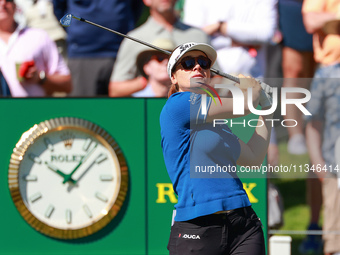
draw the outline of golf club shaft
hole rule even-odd
[[[87,20],[86,19],[77,17],[72,15],[72,17],[78,20],[95,26],[111,32],[116,34],[134,41],[142,44],[149,47],[164,53],[169,55],[172,53],[169,51],[165,50],[153,45],[135,38],[121,33],[114,30],[108,28],[95,23]]]
[[[165,50],[153,45],[135,38],[121,33],[116,31],[92,22],[80,17],[77,17],[71,14],[72,18],[74,18],[80,21],[90,24],[108,31],[114,33],[118,35],[129,39],[142,44],[149,47],[159,51],[166,54],[170,55],[172,53],[169,51]],[[219,75],[233,81],[237,83],[240,83],[240,79],[237,77],[222,72],[213,68],[210,69],[210,70],[218,75]]]
[[[240,83],[240,79],[239,78],[234,76],[220,71],[214,68],[210,68],[210,70],[216,74],[228,79],[237,83]]]

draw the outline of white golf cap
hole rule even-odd
[[[211,61],[213,66],[214,62],[215,63],[217,56],[217,54],[214,48],[207,44],[203,43],[202,43],[188,42],[190,43],[185,43],[180,45],[176,47],[170,56],[169,61],[167,66],[167,70],[170,78],[171,79],[172,74],[172,70],[175,66],[180,58],[187,52],[189,51],[198,50],[204,52]]]

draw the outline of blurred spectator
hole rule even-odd
[[[310,211],[310,215],[309,222],[307,230],[316,231],[322,229],[319,225],[320,212],[322,207],[322,192],[321,183],[314,172],[309,172],[307,177],[306,184],[306,193],[307,201]],[[321,236],[317,235],[307,235],[303,240],[299,246],[299,250],[301,254],[309,254],[318,253],[322,252],[322,245],[323,247]],[[313,162],[309,165],[313,166]]]
[[[313,58],[313,54],[312,35],[308,34],[306,31],[303,23],[301,11],[302,7],[302,0],[279,0],[279,23],[283,38],[282,60],[283,78],[284,78],[283,87],[300,87],[309,89],[309,79],[300,79],[303,78],[312,78],[315,70],[315,62]],[[287,129],[289,137],[287,148],[289,153],[298,155],[307,153],[304,132],[304,123],[302,113],[295,105],[288,104],[287,107],[287,114],[283,117],[286,119],[292,119],[296,120],[298,124],[294,127],[291,127]],[[289,93],[289,98],[299,98],[300,93]]]
[[[34,28],[39,28],[45,30],[49,35],[52,40],[56,42],[58,49],[59,53],[61,53],[65,60],[67,55],[66,48],[66,33],[65,31],[56,18],[53,11],[53,7],[52,0],[34,0],[32,4],[28,8],[24,9],[24,14],[26,18],[27,26]]]
[[[325,73],[323,73],[319,70],[316,74],[311,87],[312,99],[308,102],[307,109],[313,114],[307,119],[306,133],[306,137],[309,154],[311,162],[311,166],[318,167],[323,170],[327,167],[329,172],[319,171],[318,176],[322,183],[322,190],[324,210],[323,227],[323,231],[340,231],[340,223],[338,217],[340,210],[340,194],[336,172],[340,172],[337,170],[330,173],[329,169],[336,169],[337,163],[335,160],[335,153],[334,149],[336,144],[336,140],[340,137],[340,86],[338,78],[340,77],[340,63],[337,68],[329,69],[327,71],[328,78],[322,77]],[[324,244],[324,250],[325,254],[332,254],[336,252],[340,252],[340,237],[336,234],[323,234]],[[314,251],[318,251],[313,246],[315,236],[310,236],[308,245],[309,249],[304,249],[309,252]],[[316,230],[314,229],[311,225],[308,230]]]
[[[268,198],[268,227],[271,229],[277,229],[283,226],[284,223],[283,218],[284,207],[283,203],[283,199],[281,194],[277,186],[273,184],[269,179],[274,178],[273,173],[268,173],[267,178],[268,176],[268,194],[267,192]],[[267,155],[267,162],[268,166],[278,166],[279,162],[279,150],[277,142],[276,132],[273,126],[271,133],[271,135]]]
[[[313,50],[312,35],[307,33],[303,23],[302,14],[302,0],[279,0],[279,25],[283,38],[282,59],[283,83],[283,87],[301,87],[307,89],[310,87],[310,79],[313,75],[315,70],[315,62],[313,56]],[[286,119],[292,119],[296,120],[298,124],[294,127],[287,128],[289,138],[287,146],[287,150],[291,154],[299,155],[307,153],[304,131],[304,121],[302,112],[294,105],[287,105],[287,114],[283,117]],[[321,187],[320,181],[313,176],[313,173],[310,173],[307,179],[306,188],[307,200],[310,210],[310,221],[308,226],[308,230],[320,230],[318,223],[322,204]],[[305,254],[321,251],[322,247],[322,243],[320,237],[315,235],[307,235],[299,247],[300,253]],[[289,98],[299,98],[300,93],[289,93]]]
[[[177,47],[177,45],[192,41],[206,43],[210,43],[208,36],[202,31],[184,24],[178,20],[174,7],[176,0],[143,0],[144,4],[150,9],[150,16],[146,22],[136,29],[130,32],[128,35],[146,42],[151,43],[158,38],[167,38],[173,41]],[[128,96],[145,88],[146,84],[145,78],[139,74],[136,65],[135,65],[138,54],[142,51],[147,49],[148,47],[130,40],[128,39],[124,39],[118,52],[117,60],[111,78],[109,89],[109,95],[112,97],[117,97]]]
[[[0,51],[1,85],[2,95],[16,97],[39,96],[52,95],[53,92],[70,92],[72,87],[71,84],[71,78],[67,67],[57,50],[55,43],[51,40],[46,32],[42,30],[27,28],[20,26],[15,22],[14,17],[16,6],[12,0],[0,0]]]
[[[307,32],[313,33],[313,39],[314,59],[319,65],[315,73],[311,86],[311,90],[312,96],[307,105],[307,109],[311,112],[312,116],[307,116],[306,135],[307,145],[312,167],[320,166],[322,170],[326,169],[329,171],[318,171],[317,174],[322,183],[322,195],[324,210],[323,227],[323,231],[327,232],[340,230],[340,223],[338,216],[340,213],[340,192],[337,181],[337,173],[333,171],[337,165],[335,157],[335,147],[337,139],[340,137],[340,103],[339,105],[340,93],[339,79],[340,77],[340,38],[339,29],[333,31],[328,28],[329,23],[335,24],[338,29],[340,25],[340,0],[304,0],[302,9],[303,19]],[[328,255],[340,252],[340,239],[339,235],[331,234],[323,234],[324,246],[324,254]]]
[[[268,176],[268,227],[271,229],[277,229],[283,226],[284,222],[283,216],[284,210],[283,198],[277,186],[273,184],[269,179],[274,178],[273,173],[268,173],[267,178]],[[279,150],[277,142],[276,132],[273,126],[271,133],[271,135],[267,155],[267,162],[268,166],[274,167],[279,165]]]
[[[268,149],[267,158],[268,164],[272,166],[277,166],[279,163],[279,150],[277,140],[276,132],[274,127],[273,126],[271,133],[270,141]]]
[[[24,11],[32,5],[32,0],[14,0],[14,1],[16,5],[16,11],[14,15],[14,18],[17,23],[22,26],[26,26],[26,18],[24,14]]]
[[[284,221],[283,217],[284,211],[284,205],[282,196],[278,188],[274,183],[268,182],[268,194],[267,192],[268,198],[268,227],[271,229],[278,229],[284,225]]]
[[[132,94],[133,97],[167,97],[168,93],[171,83],[171,81],[167,72],[167,66],[169,55],[158,51],[153,49],[148,49],[143,51],[137,56],[137,60],[136,62],[138,70],[147,81],[147,85],[144,89]],[[175,47],[174,43],[171,40],[159,38],[152,44],[158,47],[165,50],[172,51]]]
[[[218,56],[217,61],[223,72],[234,74],[240,73],[258,78],[264,76],[266,63],[266,56],[265,45],[273,37],[277,24],[277,8],[276,4],[277,0],[236,0],[232,1],[218,0],[212,0],[208,1],[202,0],[185,0],[184,7],[184,17],[183,21],[188,24],[201,28],[211,36],[212,46],[217,50]]]
[[[102,29],[73,19],[72,25],[67,28],[67,45],[68,64],[71,71],[74,89],[70,96],[84,96],[108,95],[108,86],[115,61],[118,49],[123,38],[120,36]],[[59,21],[67,12],[81,17],[124,34],[133,29],[140,15],[142,8],[142,0],[80,0],[76,1],[68,0],[53,0],[54,8],[54,13]]]

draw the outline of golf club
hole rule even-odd
[[[166,54],[170,55],[172,51],[168,51],[160,48],[148,43],[121,33],[116,31],[92,22],[80,17],[75,16],[71,14],[65,14],[60,20],[61,25],[64,27],[69,27],[71,24],[72,18],[95,26],[111,32],[116,34],[134,41],[159,51]],[[239,78],[236,77],[229,74],[224,73],[214,68],[209,69],[215,73],[221,76],[233,81],[237,83],[241,83],[240,82]]]

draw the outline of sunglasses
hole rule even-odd
[[[201,67],[201,68],[205,69],[209,69],[211,66],[211,60],[208,58],[204,56],[192,57],[189,56],[182,59],[179,64],[183,67],[184,70],[189,70],[193,69],[196,65],[198,63]]]
[[[164,60],[169,58],[169,56],[165,54],[157,54],[152,56],[151,55],[150,60],[155,60],[159,62],[160,63],[164,61]]]
[[[6,0],[6,2],[13,2],[15,0]]]

